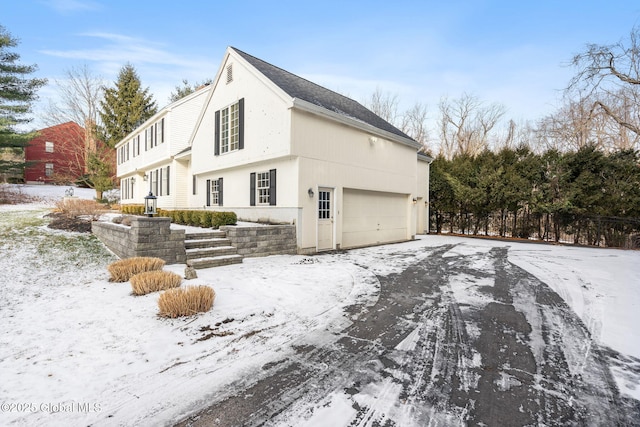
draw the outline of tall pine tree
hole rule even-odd
[[[127,64],[120,71],[114,88],[104,88],[104,99],[101,103],[101,109],[100,114],[103,126],[103,140],[112,148],[129,133],[157,112],[157,106],[148,88],[142,89],[140,79],[135,69],[131,64]]]
[[[27,144],[35,135],[31,133],[19,132],[16,127],[27,123],[31,120],[28,116],[33,102],[37,99],[37,92],[40,87],[46,84],[46,79],[30,78],[28,76],[37,70],[37,66],[19,64],[20,55],[10,50],[18,45],[18,41],[0,24],[0,173],[7,173],[21,175],[25,166],[23,150]]]

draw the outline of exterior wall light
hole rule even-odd
[[[135,184],[136,180],[135,176],[134,175],[131,179],[131,183],[134,184]]]
[[[315,197],[314,196],[314,192],[312,188],[309,188],[308,191],[308,196],[311,198]]]
[[[145,207],[144,214],[148,216],[148,217],[152,217],[157,213],[156,206],[157,202],[157,198],[154,196],[152,192],[148,192],[150,193],[144,198],[145,202]]]
[[[147,174],[144,174],[143,177],[143,181],[146,182],[148,181],[148,177]]]
[[[417,198],[413,198],[413,200],[412,200],[414,205],[417,204]]]

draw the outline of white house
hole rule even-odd
[[[408,240],[427,231],[428,211],[429,157],[419,154],[420,144],[357,102],[229,46],[213,83],[166,107],[118,144],[118,176],[121,180],[122,204],[141,203],[150,189],[158,198],[158,207],[169,209],[204,209],[234,211],[242,220],[296,224],[298,252],[305,253]]]

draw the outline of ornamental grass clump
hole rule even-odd
[[[110,264],[107,268],[111,276],[109,281],[116,282],[125,282],[135,275],[141,273],[149,271],[161,270],[164,267],[165,261],[159,258],[151,257],[133,257],[120,260]]]
[[[210,310],[214,302],[215,296],[215,292],[211,287],[200,285],[202,286],[190,286],[170,289],[162,293],[158,301],[159,311],[159,315],[163,317],[175,318],[194,315],[200,312],[206,312]]]
[[[144,295],[153,292],[179,287],[182,281],[181,275],[168,271],[156,270],[154,271],[149,271],[137,274],[130,278],[132,289],[134,295]]]

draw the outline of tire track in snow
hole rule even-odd
[[[250,378],[238,382],[225,397],[196,416],[184,421],[179,425],[200,425],[293,426],[312,420],[334,402],[340,400],[347,409],[342,424],[354,426],[547,425],[633,425],[638,423],[638,411],[621,400],[603,355],[580,320],[551,288],[507,260],[508,248],[495,248],[487,252],[443,256],[453,246],[444,246],[399,274],[380,277],[381,293],[374,306],[350,306],[347,311],[353,323],[338,333],[333,341],[298,346],[293,356],[263,368],[262,379],[252,383]]]

